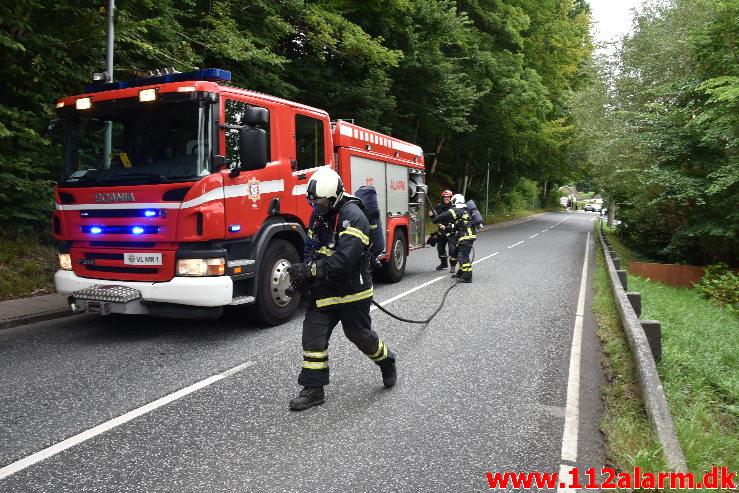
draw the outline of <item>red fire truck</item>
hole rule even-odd
[[[331,122],[325,111],[275,97],[226,85],[232,74],[216,68],[184,73],[168,71],[150,77],[87,87],[84,94],[62,98],[56,105],[64,133],[64,173],[56,191],[56,209],[52,217],[55,237],[63,241],[55,283],[58,292],[68,295],[72,310],[181,317],[217,317],[229,305],[254,305],[256,313],[267,324],[278,324],[291,317],[299,303],[298,296],[286,296],[289,277],[283,274],[288,265],[301,259],[310,209],[304,197],[309,176],[323,165],[337,170],[350,191],[367,184],[376,187],[388,249],[380,275],[393,283],[403,277],[408,252],[424,245],[424,161],[421,147],[342,121]]]

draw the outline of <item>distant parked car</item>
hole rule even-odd
[[[584,210],[587,211],[596,212],[600,212],[602,207],[601,204],[593,203],[589,203],[585,205]]]

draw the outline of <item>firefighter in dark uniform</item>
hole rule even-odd
[[[451,258],[447,255],[448,233],[450,231],[451,223],[439,224],[439,230],[436,236],[436,246],[440,263],[435,270],[443,270],[450,266],[450,272],[454,272],[457,259]],[[436,205],[435,211],[429,211],[429,216],[432,217],[442,214],[451,208],[451,200],[453,193],[449,190],[444,190],[441,194],[442,202]],[[449,244],[449,250],[452,251],[452,245]]]
[[[361,200],[344,192],[342,181],[336,172],[328,168],[322,168],[313,174],[308,183],[307,197],[314,210],[311,216],[303,263],[291,265],[288,270],[293,285],[307,285],[309,304],[303,324],[302,339],[303,361],[298,383],[304,387],[298,396],[290,401],[291,410],[303,410],[325,402],[324,388],[329,382],[329,362],[328,353],[329,339],[335,326],[341,321],[346,337],[380,367],[384,386],[391,389],[396,383],[395,356],[371,327],[370,306],[373,294],[369,249],[369,222],[363,213]]]
[[[474,241],[476,237],[469,213],[467,209],[464,197],[460,194],[455,194],[451,200],[451,208],[447,211],[433,218],[432,221],[437,224],[452,223],[452,232],[450,236],[450,258],[458,257],[459,261],[459,268],[453,277],[460,278],[460,282],[472,283],[472,266],[470,260],[470,255]]]

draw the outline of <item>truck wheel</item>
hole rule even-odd
[[[407,262],[406,241],[405,233],[401,230],[397,229],[394,234],[393,243],[387,261],[383,263],[383,267],[380,269],[381,279],[386,282],[395,283],[400,281],[403,277]]]
[[[270,242],[267,247],[259,267],[256,312],[261,321],[269,325],[278,325],[288,320],[298,308],[300,301],[300,294],[296,292],[293,297],[286,296],[285,291],[289,286],[289,279],[285,271],[290,264],[300,262],[300,258],[294,246],[288,241],[277,239]]]

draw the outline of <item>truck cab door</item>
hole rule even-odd
[[[313,173],[319,168],[326,165],[333,166],[333,151],[331,145],[330,128],[327,117],[323,115],[313,115],[296,109],[293,121],[293,143],[291,159],[292,169],[292,194],[295,200],[295,205],[298,216],[306,220],[306,225],[312,211],[305,198],[308,180]]]
[[[254,104],[234,98],[224,98],[224,121],[226,125],[224,139],[226,163],[226,170],[222,172],[224,176],[224,188],[226,223],[227,230],[224,236],[229,239],[255,235],[266,218],[271,200],[283,196],[285,184],[281,167],[272,162],[274,158],[272,111],[268,107]],[[240,131],[237,127],[246,125],[247,108],[256,106],[266,109],[268,116],[266,123],[261,123],[257,126],[266,133],[268,145],[266,166],[260,169],[247,170],[231,173],[231,170],[238,170],[243,167],[240,161],[242,140]]]

